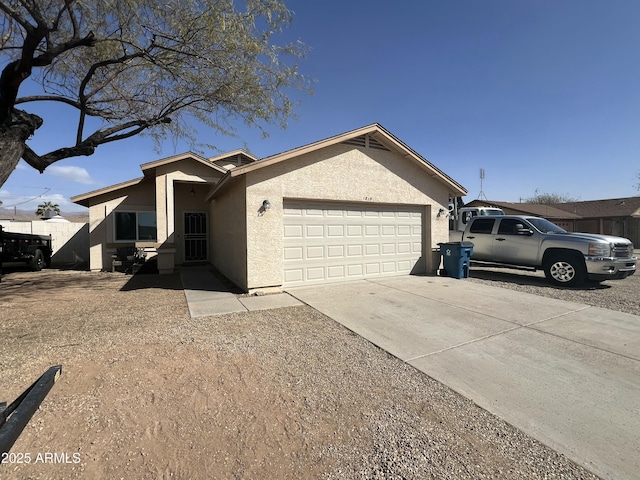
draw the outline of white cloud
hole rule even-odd
[[[51,166],[45,171],[52,175],[56,176],[75,182],[83,184],[91,184],[95,183],[91,178],[87,170],[81,167],[71,166]]]

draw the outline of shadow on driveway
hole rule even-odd
[[[499,268],[485,268],[472,265],[470,272],[470,277],[498,283],[508,283],[518,285],[529,285],[551,290],[574,290],[578,291],[601,290],[611,289],[611,285],[598,282],[588,281],[576,287],[562,287],[551,284],[545,277],[543,272],[535,272],[523,270]]]

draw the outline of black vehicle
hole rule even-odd
[[[38,235],[7,232],[0,225],[0,275],[3,267],[16,266],[26,266],[35,271],[39,271],[43,268],[50,266],[52,254],[52,239],[50,235]]]

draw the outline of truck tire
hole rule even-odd
[[[37,249],[34,254],[34,255],[29,264],[29,265],[33,271],[38,271],[42,270],[45,264],[44,254],[41,250]]]
[[[584,261],[581,256],[576,254],[567,253],[565,254],[555,254],[545,261],[544,268],[544,272],[547,279],[553,284],[561,286],[576,286],[582,284],[586,278],[586,269]]]

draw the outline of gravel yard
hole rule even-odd
[[[612,280],[599,283],[589,282],[575,288],[562,288],[551,285],[545,278],[544,273],[540,271],[534,272],[512,269],[479,267],[471,265],[469,281],[476,282],[538,295],[556,299],[571,301],[636,315],[640,315],[640,274],[635,274],[622,280]]]
[[[401,479],[589,479],[597,477],[435,381],[393,357],[307,306],[190,319],[178,275],[140,275],[132,277],[119,274],[53,271],[17,272],[4,276],[0,285],[0,401],[11,402],[51,365],[63,364],[63,373],[11,451],[30,456],[30,464],[12,462],[0,466],[2,479],[47,478],[104,478]],[[567,292],[543,285],[535,275],[472,271],[472,281],[548,295],[638,313],[638,278]],[[35,463],[39,453],[69,454],[70,463]],[[615,292],[625,292],[617,301]],[[635,292],[631,300],[627,288]]]

